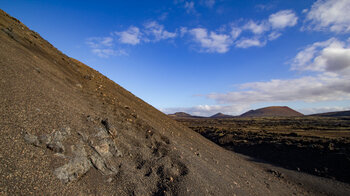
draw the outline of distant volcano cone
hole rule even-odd
[[[241,115],[241,117],[289,117],[298,116],[302,116],[304,115],[286,106],[270,106],[272,107],[267,107],[254,110],[251,110]]]
[[[212,118],[229,118],[234,116],[224,114],[222,113],[218,113],[209,117]]]

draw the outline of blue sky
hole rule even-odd
[[[350,0],[296,0],[292,1],[256,0],[238,1],[220,0],[118,1],[52,1],[11,0],[1,2],[1,9],[20,20],[30,28],[36,31],[60,50],[68,55],[81,61],[97,70],[150,104],[166,113],[184,111],[192,114],[208,116],[220,112],[231,114],[240,114],[250,109],[274,105],[286,105],[307,114],[311,113],[350,109],[350,18],[347,13],[350,8]]]

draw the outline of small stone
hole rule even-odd
[[[39,145],[40,147],[40,143],[37,136],[29,134],[30,133],[26,133],[24,137],[24,140],[30,144],[31,144],[38,147]]]
[[[110,152],[109,144],[107,142],[103,142],[102,144],[98,146],[94,146],[94,149],[103,157],[109,157],[113,155]]]
[[[108,129],[109,134],[115,137],[116,135],[117,137],[117,132],[116,128],[112,127],[110,127],[109,131]]]
[[[37,70],[37,73],[41,73],[41,72],[40,68],[36,67],[34,68],[36,72]]]
[[[39,142],[43,144],[49,144],[51,142],[52,138],[50,134],[46,134],[48,135],[44,135],[38,136],[38,138]]]
[[[94,121],[93,117],[89,115],[87,115],[87,121],[92,122]]]
[[[107,181],[109,183],[111,183],[113,180],[113,178],[108,178]]]
[[[335,148],[333,143],[329,143],[328,148],[330,151],[333,151]]]
[[[57,143],[49,144],[47,144],[47,148],[53,151],[54,152],[59,153],[63,153],[64,151],[64,147],[62,143],[58,142]]]

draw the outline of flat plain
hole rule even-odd
[[[329,117],[307,116],[299,117],[270,117],[248,118],[225,118],[221,119],[203,118],[177,118],[176,120],[180,122],[218,144],[224,148],[268,162],[283,167],[294,170],[308,173],[319,176],[335,179],[350,183],[350,117]]]

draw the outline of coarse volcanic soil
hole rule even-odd
[[[37,33],[29,29],[19,21],[0,10],[0,191],[1,195],[136,195],[315,195],[330,194],[347,195],[350,189],[348,185],[326,179],[303,176],[309,183],[301,183],[296,181],[298,174],[287,175],[283,178],[279,175],[280,171],[249,161],[249,159],[222,148],[193,131],[176,122],[88,66],[63,54],[46,41]]]

